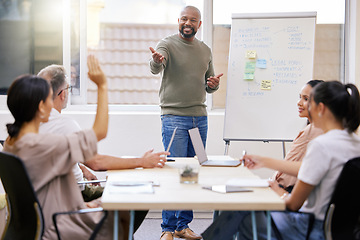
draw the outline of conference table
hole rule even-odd
[[[202,188],[205,186],[224,184],[229,180],[234,178],[255,179],[260,178],[241,165],[237,167],[210,167],[200,166],[198,183],[194,184],[188,184],[180,183],[179,168],[183,167],[187,165],[195,167],[199,167],[198,161],[193,158],[174,158],[175,162],[166,162],[164,168],[120,170],[112,170],[107,172],[107,182],[102,197],[103,209],[107,210],[114,211],[114,239],[117,239],[118,234],[118,210],[130,210],[130,227],[129,239],[132,239],[134,215],[134,210],[159,210],[163,209],[170,210],[227,210],[252,211],[252,224],[254,239],[256,240],[257,236],[255,216],[255,211],[267,211],[267,220],[268,224],[267,237],[271,240],[271,232],[270,215],[269,211],[274,210],[285,210],[285,203],[273,190],[268,187],[257,187],[249,188],[252,192],[219,193]],[[153,183],[141,186],[136,183]],[[132,183],[135,187],[131,187]]]

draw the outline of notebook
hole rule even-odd
[[[212,158],[208,159],[200,134],[198,128],[195,128],[188,130],[196,155],[200,165],[203,166],[214,166],[218,167],[222,166],[227,167],[235,167],[240,165],[242,163],[238,160],[220,160],[225,156],[219,156],[219,158],[215,157],[217,156],[212,156]]]

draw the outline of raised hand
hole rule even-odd
[[[106,77],[101,68],[98,59],[93,55],[89,55],[87,60],[88,70],[88,75],[91,80],[98,86],[102,86],[102,85],[106,84]]]
[[[154,48],[150,47],[149,48],[152,53],[152,55],[153,61],[159,64],[163,62],[164,58],[165,57],[161,54],[155,51]]]

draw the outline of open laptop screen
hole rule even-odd
[[[191,140],[196,154],[200,164],[208,160],[207,157],[206,153],[198,128],[195,128],[188,130],[190,135]]]

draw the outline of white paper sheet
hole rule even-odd
[[[268,179],[247,178],[246,178],[235,178],[231,179],[226,182],[226,185],[244,187],[269,187]]]

